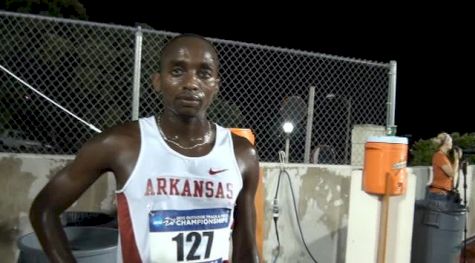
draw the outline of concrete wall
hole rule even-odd
[[[322,166],[294,165],[290,164],[285,166],[291,179],[304,237],[310,251],[318,262],[376,262],[378,254],[379,233],[382,197],[365,193],[362,189],[362,171],[358,169],[353,170],[347,166]],[[386,237],[386,263],[409,262],[411,248],[413,215],[415,196],[415,188],[416,176],[409,170],[407,191],[405,195],[390,198],[388,214],[389,219]],[[306,251],[301,238],[294,210],[291,192],[287,177],[283,176],[279,190],[279,203],[281,210],[278,226],[281,245],[278,262],[311,262],[310,257]],[[274,224],[272,218],[272,203],[274,199],[280,167],[274,164],[261,164],[264,168],[265,200],[265,221],[264,250],[265,262],[273,262],[277,254],[277,243]]]
[[[1,262],[15,262],[19,252],[16,245],[17,238],[32,231],[28,216],[29,210],[33,199],[53,175],[68,163],[73,158],[70,156],[59,156],[16,154],[8,154],[0,153],[0,250]],[[89,189],[85,192],[77,202],[72,205],[69,211],[99,211],[109,213],[114,210],[114,196],[115,184],[112,176],[108,175],[102,177]]]
[[[295,197],[296,208],[299,214],[303,234],[309,249],[318,262],[345,262],[346,233],[347,229],[349,200],[350,177],[351,169],[347,166],[325,166],[289,164],[285,169],[289,174]],[[303,245],[298,228],[289,182],[287,176],[283,175],[280,183],[278,199],[281,212],[278,222],[279,235],[281,243],[280,254],[278,262],[312,262]],[[264,252],[265,262],[273,262],[277,252],[277,243],[274,225],[272,217],[272,203],[274,199],[280,168],[275,164],[261,164],[264,168],[265,202],[265,219]]]
[[[385,126],[381,126],[369,124],[362,124],[358,125],[354,125],[352,130],[351,139],[351,146],[352,144],[351,153],[351,165],[361,167],[363,166],[365,145],[368,137],[373,136],[384,136],[386,132]]]
[[[348,262],[370,262],[377,254],[375,239],[379,229],[380,197],[368,195],[362,191],[362,174],[360,169],[352,169],[347,166],[325,165],[308,165],[290,164],[285,166],[291,179],[303,233],[309,249],[319,263]],[[16,238],[32,231],[28,218],[28,213],[32,200],[50,178],[73,157],[67,156],[0,154],[0,248],[1,262],[14,262],[18,253],[15,242]],[[412,209],[414,200],[423,198],[426,184],[430,174],[430,167],[415,167],[410,170],[408,189],[410,194],[392,199],[389,213],[391,218],[397,220],[390,224],[397,227],[389,229],[388,245],[396,243],[399,249],[388,253],[387,262],[399,262],[394,259],[407,257],[410,245],[408,239],[412,232]],[[279,193],[280,215],[278,225],[281,243],[281,250],[278,262],[309,262],[310,259],[303,245],[297,225],[290,188],[287,177],[282,176]],[[265,199],[264,210],[264,262],[272,262],[275,256],[277,242],[272,217],[272,202],[274,198],[280,166],[276,164],[263,163]],[[113,212],[115,205],[115,185],[111,174],[103,177],[72,206],[70,210]],[[471,196],[473,166],[469,168],[468,190],[470,203],[475,202],[475,197]],[[469,236],[475,234],[475,217],[469,213],[468,230]],[[367,260],[356,261],[355,250]],[[367,244],[361,248],[357,246]]]

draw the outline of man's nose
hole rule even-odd
[[[199,88],[199,80],[198,76],[194,73],[189,73],[184,84],[184,88],[194,90]]]

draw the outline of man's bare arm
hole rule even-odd
[[[259,166],[257,153],[253,146],[244,138],[234,138],[235,150],[236,154],[243,178],[243,188],[238,196],[235,213],[235,223],[233,233],[233,247],[232,262],[236,263],[237,262],[258,262],[255,232],[256,228],[255,199],[255,195],[258,183],[259,175]]]
[[[121,147],[117,140],[124,139],[110,132],[106,132],[94,138],[83,146],[73,161],[54,176],[40,192],[35,199],[30,210],[30,220],[38,238],[44,250],[51,262],[75,262],[73,256],[59,218],[60,214],[72,204],[104,173],[111,170],[114,164],[114,160]]]

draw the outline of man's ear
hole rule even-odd
[[[220,81],[222,81],[218,78],[217,80],[216,78],[215,89],[215,90],[213,94],[213,101],[216,98],[219,92],[220,88]]]
[[[215,85],[216,87],[216,92],[219,92],[221,84],[221,80],[222,79],[218,78],[217,77]]]
[[[160,92],[160,73],[157,72],[152,75],[152,83],[153,87],[156,92]]]

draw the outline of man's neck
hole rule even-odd
[[[211,126],[210,122],[204,117],[185,117],[171,116],[168,114],[163,114],[156,118],[158,126],[163,130],[165,130],[166,134],[170,137],[193,138],[199,137],[204,135],[210,132]]]

